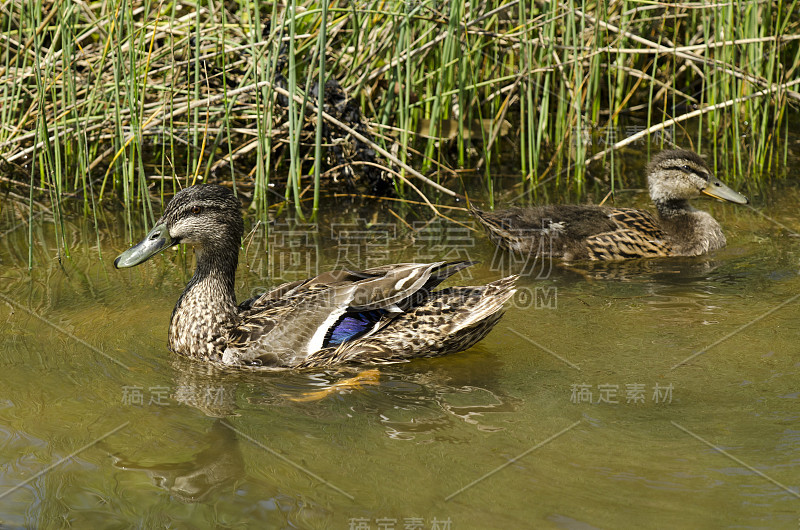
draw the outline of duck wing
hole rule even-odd
[[[438,356],[461,351],[470,347],[487,335],[503,315],[503,305],[516,293],[515,282],[518,276],[510,276],[479,287],[452,287],[433,292],[425,301],[409,310],[382,321],[381,326],[353,340],[315,352],[303,360],[298,367],[323,367],[343,363],[365,363],[378,364],[404,362],[413,358]]]
[[[589,205],[548,205],[531,208],[515,208],[494,212],[484,212],[473,208],[471,212],[478,220],[494,243],[505,250],[522,254],[561,257],[566,260],[611,260],[641,257],[657,257],[670,255],[672,250],[664,233],[655,217],[647,211],[629,208],[614,208]]]
[[[609,217],[609,208],[590,205],[547,205],[531,208],[512,208],[490,212],[486,212],[473,208],[471,212],[483,227],[492,241],[502,249],[525,256],[547,256],[562,257],[568,260],[588,259],[584,242],[588,237],[614,230],[618,227],[617,223]]]
[[[223,356],[223,362],[235,364],[295,365],[311,354],[326,347],[335,346],[367,333],[384,319],[413,307],[429,296],[431,290],[449,276],[472,263],[468,262],[438,262],[430,264],[401,264],[358,271],[337,270],[325,273],[309,280],[284,284],[253,301],[248,301],[249,307],[240,312],[238,324],[227,332],[227,346]]]
[[[587,238],[586,243],[590,260],[611,260],[650,257],[662,257],[670,255],[672,250],[666,236],[653,215],[646,211],[628,208],[610,208],[607,217],[615,223],[615,229],[600,233]]]

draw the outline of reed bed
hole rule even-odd
[[[149,198],[198,181],[228,182],[248,197],[252,209],[263,215],[271,204],[287,204],[302,216],[315,215],[324,189],[346,193],[393,193],[434,206],[464,194],[472,179],[494,194],[498,174],[511,172],[531,195],[545,182],[566,193],[581,195],[593,164],[612,158],[619,148],[677,142],[707,152],[728,175],[758,179],[785,161],[788,117],[800,98],[800,21],[796,0],[668,3],[617,0],[606,3],[436,0],[297,1],[274,3],[244,1],[0,0],[0,179],[19,197],[49,195],[56,213],[63,198],[77,198],[92,212],[98,201],[121,200],[129,214],[153,218]]]

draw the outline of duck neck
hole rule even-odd
[[[225,349],[221,340],[224,332],[237,320],[237,309],[234,288],[235,274],[238,263],[238,248],[228,249],[210,249],[195,247],[197,262],[195,273],[177,303],[172,315],[169,333],[170,348],[177,353],[207,360],[218,360],[221,354],[220,348]]]
[[[654,203],[661,218],[669,218],[682,215],[686,215],[695,211],[686,199],[654,199]]]
[[[725,246],[726,240],[721,228],[714,218],[705,211],[694,209],[686,199],[656,199],[654,200],[660,219],[660,226],[667,235],[673,248],[672,255],[693,256],[700,255]]]

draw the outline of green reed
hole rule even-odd
[[[536,3],[498,0],[483,2],[422,0],[353,2],[292,0],[282,3],[144,0],[97,0],[85,2],[38,0],[31,3],[6,1],[0,11],[0,178],[48,190],[58,217],[61,198],[78,198],[88,213],[101,201],[120,201],[133,214],[153,219],[151,199],[199,181],[228,182],[250,198],[251,207],[263,217],[271,205],[289,204],[301,216],[315,214],[328,191],[337,191],[326,155],[332,146],[352,141],[333,121],[325,124],[335,137],[326,139],[311,88],[336,80],[370,126],[374,146],[396,154],[396,162],[379,156],[377,161],[436,201],[448,197],[415,177],[415,169],[458,195],[484,188],[491,203],[505,191],[497,185],[498,171],[512,170],[532,198],[548,187],[560,198],[580,198],[590,183],[612,190],[621,182],[615,173],[606,181],[586,178],[607,173],[596,160],[614,162],[618,148],[644,150],[674,143],[708,152],[719,168],[733,178],[760,181],[784,163],[791,102],[796,102],[800,59],[797,1],[659,5],[642,1]],[[672,118],[679,122],[630,145],[627,129],[658,128]],[[410,197],[418,193],[396,178],[395,192]],[[356,176],[365,168],[351,159]]]

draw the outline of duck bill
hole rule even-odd
[[[165,224],[163,223],[157,225],[137,244],[121,254],[115,259],[114,264],[116,268],[123,268],[132,267],[141,263],[163,250],[172,246],[177,243],[170,236]]]
[[[717,179],[712,177],[709,181],[708,186],[701,191],[701,193],[720,200],[741,204],[748,204],[749,200],[744,196],[733,190]]]

